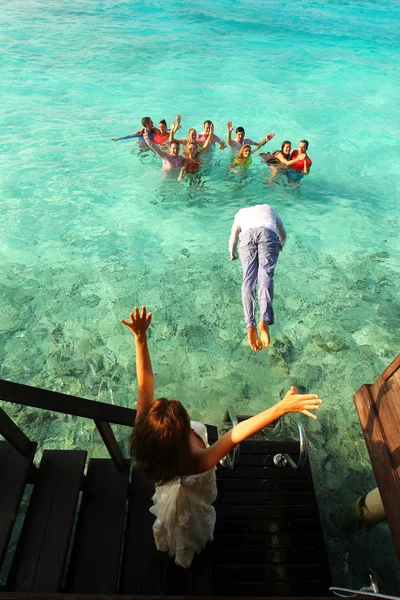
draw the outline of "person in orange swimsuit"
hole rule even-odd
[[[201,164],[200,155],[212,144],[213,140],[213,132],[214,128],[211,126],[206,140],[202,148],[199,149],[195,141],[188,141],[185,148],[185,160],[179,175],[178,180],[182,180],[184,173],[194,174],[198,172]],[[171,123],[171,131],[173,131],[173,125],[175,124]]]
[[[170,133],[167,129],[167,124],[164,118],[159,123],[158,128],[154,137],[153,140],[154,143],[160,145],[165,145],[169,138]]]

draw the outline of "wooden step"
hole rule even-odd
[[[0,443],[0,569],[3,562],[16,517],[22,498],[25,487],[28,479],[33,457],[29,459],[25,458],[8,443],[8,442],[4,441]]]
[[[272,534],[252,533],[234,534],[220,534],[216,536],[213,545],[214,551],[221,549],[231,550],[239,548],[246,548],[247,550],[268,549],[285,549],[290,548],[297,549],[305,547],[310,548],[320,548],[321,544],[321,537],[319,533],[309,533],[311,534],[301,533],[296,534],[290,533],[280,533]]]
[[[293,491],[289,492],[269,491],[258,491],[251,493],[240,491],[230,491],[222,488],[219,493],[216,503],[217,504],[222,502],[227,505],[264,505],[276,505],[315,506],[315,500],[312,492],[301,492]]]
[[[236,534],[259,533],[272,534],[277,533],[315,533],[320,532],[320,523],[315,519],[276,519],[264,521],[262,520],[237,520],[233,519],[227,520],[217,519],[215,530],[216,534]]]
[[[71,592],[112,594],[117,592],[118,577],[125,519],[130,463],[126,461],[126,472],[118,472],[111,459],[90,459],[84,485],[81,506],[67,578],[67,590]]]
[[[276,491],[281,492],[297,492],[310,491],[310,484],[308,479],[290,478],[286,477],[285,479],[279,478],[274,479],[258,478],[254,479],[248,478],[224,478],[225,474],[221,474],[222,470],[222,467],[218,467],[217,472],[217,482],[219,494],[220,494],[224,491],[242,491],[246,493],[252,493],[261,491],[272,492]]]
[[[324,582],[312,580],[303,582],[277,581],[251,582],[232,582],[222,579],[227,574],[219,574],[220,580],[217,577],[214,581],[214,595],[237,597],[244,597],[248,600],[251,597],[257,596],[270,597],[285,597],[294,600],[295,597],[311,597],[309,596],[326,597],[329,593],[329,588]]]
[[[293,565],[297,564],[300,560],[305,565],[320,563],[321,553],[319,547],[307,547],[305,542],[301,547],[295,548],[265,549],[251,550],[246,547],[246,550],[242,547],[219,549],[213,549],[213,562],[215,566],[228,565],[272,565],[276,564]]]
[[[70,451],[52,450],[44,452],[13,561],[7,585],[9,590],[36,592],[55,592],[59,590],[65,564],[77,504],[82,482],[87,452],[83,451]]]
[[[126,594],[165,595],[167,587],[167,575],[168,553],[158,551],[155,545],[152,528],[155,518],[148,510],[153,505],[152,498],[154,491],[154,486],[144,479],[136,469],[132,468],[128,497],[127,521],[125,535],[125,545],[122,559],[120,583],[120,592]]]

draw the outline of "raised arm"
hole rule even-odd
[[[160,149],[160,147],[152,142],[149,137],[147,133],[143,133],[143,137],[146,143],[149,147],[151,149],[162,159],[163,159],[168,156],[168,154]]]
[[[130,321],[120,319],[123,324],[130,328],[135,338],[136,350],[136,371],[138,387],[137,414],[138,418],[140,413],[152,403],[154,399],[154,378],[147,342],[147,330],[151,322],[152,312],[146,314],[146,307],[143,306],[140,314],[138,307],[134,307],[134,312],[130,313]]]
[[[214,125],[213,124],[210,126],[210,130],[208,135],[204,143],[204,144],[200,150],[198,150],[197,155],[198,156],[205,150],[209,147],[210,147],[213,142],[214,129]]]
[[[255,434],[286,414],[291,412],[303,414],[314,419],[318,418],[309,411],[319,410],[322,401],[317,395],[313,394],[297,395],[296,388],[292,387],[283,399],[272,407],[257,415],[240,423],[227,433],[211,446],[203,450],[197,451],[193,458],[193,473],[198,473],[206,471],[213,467],[237,445],[249,437]]]
[[[251,151],[252,154],[256,152],[263,146],[273,138],[275,134],[271,132],[272,133],[267,134],[263,140]]]
[[[227,129],[227,141],[229,146],[232,147],[232,132],[234,128],[232,121],[228,121],[226,125]]]

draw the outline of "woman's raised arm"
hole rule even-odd
[[[140,413],[152,403],[154,399],[154,377],[147,342],[147,330],[151,322],[152,316],[151,312],[146,315],[146,307],[143,306],[140,314],[138,307],[134,307],[134,312],[130,313],[130,321],[120,319],[123,324],[130,328],[135,338],[136,350],[136,370],[138,386],[137,417],[139,417]]]
[[[193,458],[193,474],[203,472],[208,470],[214,466],[238,444],[258,432],[286,414],[291,412],[303,414],[314,419],[318,418],[309,411],[319,410],[322,401],[317,395],[313,394],[300,395],[296,393],[296,388],[292,387],[283,399],[272,407],[257,415],[240,423],[224,435],[216,442],[211,446],[203,450],[199,450]]]

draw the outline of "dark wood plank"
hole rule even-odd
[[[282,440],[270,441],[266,440],[264,441],[246,441],[240,444],[241,454],[253,454],[274,455],[278,453],[285,452],[294,456],[298,456],[300,450],[299,441],[291,440]]]
[[[291,468],[289,466],[280,468],[274,466],[264,467],[248,465],[242,466],[239,462],[239,466],[234,470],[226,469],[225,468],[220,478],[229,479],[287,479],[301,480],[308,476],[308,471],[303,470],[299,471]]]
[[[89,418],[116,424],[126,425],[132,427],[134,423],[137,411],[111,404],[86,399],[22,384],[0,379],[0,399],[6,401],[18,404],[49,410],[56,412]]]
[[[303,547],[320,549],[321,543],[321,537],[319,533],[306,533],[294,534],[293,532],[287,533],[267,534],[257,533],[253,534],[244,532],[243,534],[220,534],[216,536],[213,544],[214,552],[221,549],[228,550],[239,548],[245,548],[249,550],[288,549],[300,549]]]
[[[32,464],[32,456],[28,459],[23,456],[8,443],[5,441],[0,443],[0,550],[0,567],[2,565],[8,544],[22,498]]]
[[[121,472],[125,470],[129,470],[129,463],[124,458],[113,431],[111,425],[107,422],[95,420],[95,423],[104,443],[117,470]]]
[[[212,573],[213,557],[212,542],[209,542],[201,553],[194,556],[192,563],[189,569],[190,575],[190,595],[195,596],[212,596]]]
[[[6,413],[1,407],[0,410],[0,434],[22,455],[30,459],[34,454],[36,450],[37,444],[29,439],[23,432]]]
[[[238,504],[230,505],[225,503],[220,505],[216,505],[217,518],[238,519],[242,520],[245,519],[253,520],[260,519],[289,519],[294,518],[313,519],[317,513],[315,506],[305,506],[291,505],[287,506],[281,505],[236,505]]]
[[[382,374],[381,376],[383,380],[383,381],[387,381],[399,368],[400,370],[400,353],[392,362]]]
[[[0,600],[162,600],[153,596],[145,595],[141,595],[140,597],[131,595],[119,595],[79,594],[62,593],[52,594],[50,599],[47,594],[40,593],[36,594],[16,592],[4,592],[0,592]],[[308,596],[304,594],[302,596],[302,600],[332,600],[332,596]],[[190,596],[173,595],[168,597],[168,600],[190,600]],[[237,597],[237,600],[254,600],[254,598],[250,596],[245,596],[244,595]],[[198,597],[198,600],[210,600],[210,596],[206,597]],[[286,600],[299,600],[295,597],[286,597]],[[359,592],[358,597],[362,598],[363,596],[362,592]],[[366,600],[370,600],[371,599],[365,596]]]
[[[287,520],[283,519],[259,520],[219,520],[217,519],[215,531],[215,542],[218,534],[273,534],[292,533],[296,534],[301,533],[320,533],[320,523],[314,519],[297,519]]]
[[[120,584],[120,592],[127,594],[165,594],[167,587],[167,576],[168,554],[157,550],[154,540],[152,527],[154,522],[154,517],[148,510],[153,505],[152,498],[154,491],[154,486],[147,481],[133,468],[131,472],[131,482],[129,488],[127,522],[125,536],[125,544],[122,561]]]
[[[305,545],[301,547],[297,548],[250,550],[243,550],[240,546],[233,549],[222,549],[213,551],[213,555],[214,565],[233,565],[231,564],[252,565],[285,564],[298,564],[300,559],[303,564],[320,564],[320,551],[319,547],[309,548]]]
[[[259,492],[293,492],[294,488],[298,492],[306,492],[310,490],[309,480],[305,479],[278,479],[243,479],[239,478],[235,479],[223,479],[219,474],[220,470],[218,467],[218,477],[217,482],[219,494],[225,491],[250,493]]]
[[[384,406],[388,404],[385,392],[387,386],[391,386],[392,403],[396,403],[397,408],[400,404],[400,386],[397,380],[398,369],[395,373],[396,379],[392,387],[390,378],[384,382],[374,388],[377,395],[373,395],[370,384],[361,386],[353,398],[365,439],[375,477],[379,488],[387,519],[392,535],[397,554],[400,560],[400,520],[398,516],[400,501],[400,454],[399,437],[400,423],[393,414],[386,415],[385,424],[382,423],[381,416],[385,411]]]
[[[68,573],[67,582],[67,590],[78,593],[98,593],[109,594],[117,592],[118,577],[125,519],[129,477],[129,461],[127,461],[125,471],[118,472],[111,459],[90,459],[85,480],[80,511]]]
[[[225,573],[221,573],[218,585],[215,585],[215,589],[220,595],[234,597],[241,597],[245,594],[253,596],[270,597],[285,597],[288,599],[291,595],[297,598],[300,596],[305,600],[304,596],[308,596],[313,595],[321,597],[329,593],[329,588],[322,582],[313,580],[306,582],[273,581],[255,582],[232,582],[224,580]]]
[[[44,452],[19,540],[7,584],[8,589],[21,591],[44,592],[57,592],[61,582],[80,489],[82,484],[83,472],[87,453],[83,451],[67,451],[53,450]]]
[[[222,503],[230,505],[234,504],[247,505],[285,505],[308,506],[315,506],[315,497],[310,491],[304,492],[300,492],[294,491],[290,492],[270,491],[257,491],[250,493],[247,491],[232,491],[222,488],[217,499],[216,504]]]

